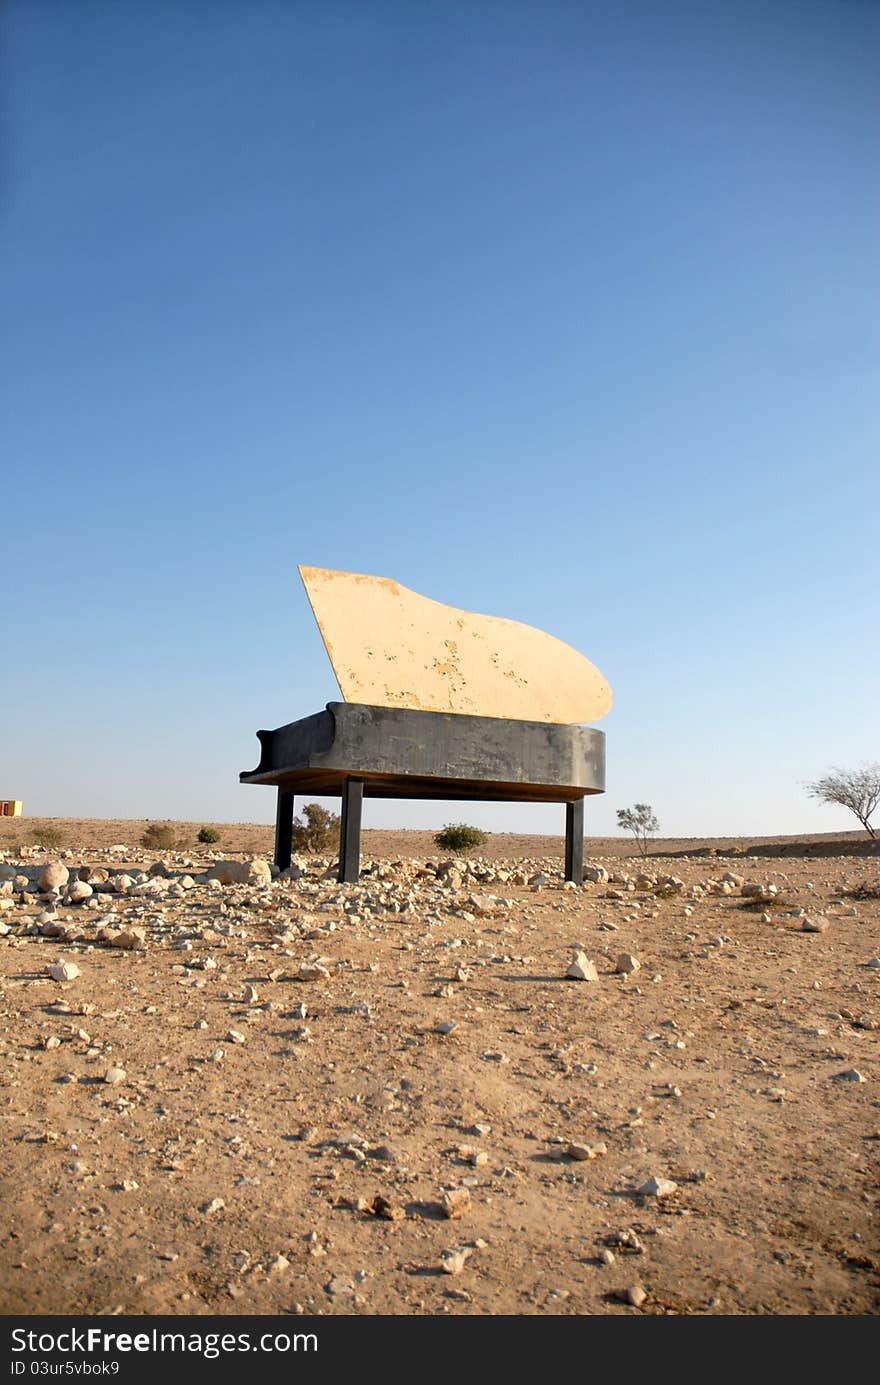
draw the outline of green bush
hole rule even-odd
[[[434,844],[442,850],[457,852],[467,852],[485,843],[487,839],[487,834],[475,827],[462,823],[448,824],[433,837]]]
[[[339,815],[333,814],[318,804],[313,803],[304,805],[302,815],[297,815],[292,824],[291,843],[293,852],[305,852],[315,854],[326,854],[334,850],[338,844],[339,822]]]
[[[203,826],[199,832],[197,838],[198,842],[202,844],[213,844],[219,842],[221,834],[215,828],[208,826]]]
[[[149,823],[140,839],[140,843],[144,848],[152,850],[163,850],[173,848],[176,842],[176,832],[174,826],[169,823]]]
[[[58,848],[63,844],[64,834],[59,828],[51,825],[45,825],[35,830],[33,838],[34,844],[47,850],[53,850]]]

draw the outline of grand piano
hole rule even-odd
[[[328,702],[325,710],[272,730],[257,731],[262,755],[255,769],[240,773],[240,782],[277,787],[275,862],[281,870],[290,864],[295,795],[341,797],[339,880],[353,883],[359,876],[363,798],[506,801],[565,804],[565,877],[580,884],[583,868],[584,799],[605,789],[605,735],[581,722],[603,714],[611,703],[611,690],[598,670],[574,649],[542,631],[502,618],[476,615],[427,599],[386,578],[301,567],[300,572],[345,700]]]
[[[270,731],[257,731],[262,753],[258,767],[239,776],[242,783],[278,786],[274,862],[283,870],[290,864],[292,823],[295,795],[340,796],[342,803],[338,879],[352,882],[359,877],[362,798],[385,798],[562,803],[566,808],[566,879],[581,883],[583,864],[584,796],[605,791],[605,734],[585,726],[523,721],[336,702],[330,702],[323,711]]]

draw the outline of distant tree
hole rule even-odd
[[[217,843],[220,839],[220,834],[214,827],[208,826],[203,826],[198,833],[197,839],[200,844],[212,844]]]
[[[435,845],[442,850],[452,851],[457,853],[470,851],[486,842],[488,836],[483,831],[475,827],[462,823],[447,825],[432,838]]]
[[[807,793],[822,803],[843,806],[853,813],[872,838],[877,836],[869,821],[880,801],[880,763],[873,763],[856,770],[843,770],[835,767],[827,775],[806,785]]]
[[[304,806],[302,814],[294,819],[291,832],[291,843],[293,851],[317,854],[325,854],[334,849],[337,842],[340,822],[339,815],[333,814],[319,804],[311,803]]]
[[[659,823],[649,804],[635,804],[633,808],[617,810],[617,818],[619,827],[632,832],[636,840],[640,852],[643,857],[648,857],[648,836],[659,831]]]

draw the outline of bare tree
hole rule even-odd
[[[880,801],[880,763],[873,763],[856,770],[843,770],[835,767],[827,775],[806,785],[808,794],[823,803],[843,806],[853,813],[872,838],[877,836],[869,821]]]
[[[633,808],[617,810],[618,825],[628,831],[632,831],[636,839],[640,853],[645,858],[648,854],[648,837],[659,830],[659,823],[649,804],[635,804]]]

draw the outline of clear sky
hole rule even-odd
[[[809,801],[802,784],[831,767],[878,759],[878,173],[880,6],[870,0],[254,0],[8,1],[0,17],[4,674],[0,796],[19,797],[30,814],[271,821],[275,792],[237,784],[259,757],[254,732],[315,712],[339,693],[295,569],[298,562],[388,576],[440,601],[533,624],[571,643],[600,667],[616,692],[607,731],[608,793],[588,802],[588,832],[616,832],[615,809],[647,800],[666,835],[755,834],[858,827],[850,814]],[[428,826],[462,818],[497,830],[562,831],[561,808],[370,803],[365,824]]]

